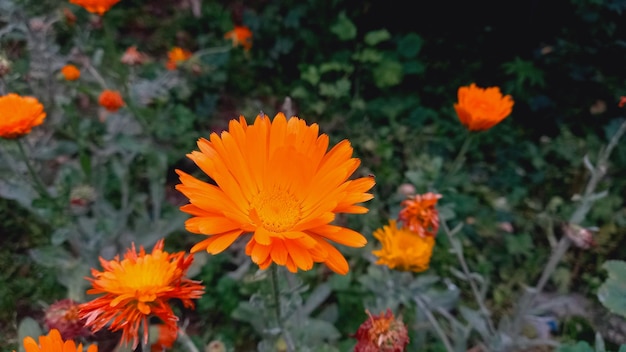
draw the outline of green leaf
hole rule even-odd
[[[37,321],[29,317],[27,317],[20,321],[18,328],[18,341],[20,341],[19,346],[19,352],[23,352],[25,351],[21,342],[26,337],[32,337],[36,341],[38,341],[38,337],[42,335],[42,330],[40,326]]]
[[[398,84],[402,81],[403,77],[403,67],[400,63],[396,61],[387,60],[382,62],[373,70],[374,80],[377,87],[382,88],[394,86]]]
[[[626,296],[626,262],[618,260],[608,260],[601,266],[608,271],[608,277],[604,283],[600,287],[598,291],[598,298],[603,305],[613,313],[626,317]]]
[[[353,59],[359,62],[366,63],[378,63],[382,61],[383,57],[382,53],[378,50],[371,48],[366,48],[361,51],[356,53],[353,55]]]
[[[357,29],[354,23],[346,16],[345,12],[341,12],[335,24],[331,26],[330,31],[337,35],[339,39],[344,41],[354,39],[357,33]]]
[[[402,56],[406,58],[415,58],[418,54],[423,46],[424,40],[418,35],[414,33],[410,33],[405,36],[401,38],[398,44],[398,53]]]
[[[557,351],[558,352],[594,352],[593,348],[586,342],[584,341],[581,341],[574,345],[561,346]]]
[[[382,30],[373,31],[366,33],[366,34],[364,38],[365,43],[371,46],[377,45],[379,43],[390,39],[391,37],[390,33],[385,29],[380,29]]]

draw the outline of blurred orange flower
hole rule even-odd
[[[178,331],[176,325],[172,326],[167,324],[156,324],[158,335],[157,341],[151,345],[151,352],[161,352],[171,348],[174,344],[177,338]]]
[[[0,97],[0,137],[10,139],[17,138],[31,132],[32,127],[42,124],[46,116],[43,105],[34,97],[23,97],[13,93]]]
[[[110,10],[110,8],[119,2],[121,0],[68,0],[73,4],[80,6],[84,8],[91,13],[95,13],[99,15],[103,15],[105,13]]]
[[[119,255],[109,261],[99,258],[104,271],[91,270],[92,278],[87,278],[91,283],[93,288],[88,290],[87,294],[101,294],[103,295],[80,306],[80,317],[86,320],[86,326],[91,327],[93,331],[97,331],[108,325],[108,329],[112,331],[122,330],[122,342],[128,343],[133,339],[133,350],[138,345],[139,327],[143,322],[144,344],[148,341],[148,317],[157,316],[171,330],[177,331],[177,318],[168,302],[171,299],[179,299],[186,308],[193,308],[193,299],[199,298],[204,292],[204,287],[198,282],[184,277],[193,260],[193,256],[185,256],[185,251],[171,254],[163,250],[164,240],[159,240],[155,245],[151,254],[147,254],[142,246],[137,253],[134,243],[120,262]]]
[[[474,82],[469,86],[464,86],[459,88],[458,93],[458,103],[453,104],[459,119],[466,128],[471,131],[480,131],[489,129],[499,123],[511,113],[514,102],[510,95],[503,96],[499,87],[479,88]]]
[[[190,51],[183,49],[179,47],[173,47],[168,53],[168,60],[165,67],[169,70],[175,70],[180,63],[185,61],[189,59],[192,55]]]
[[[372,316],[370,312],[366,311],[368,318],[365,322],[361,324],[354,337],[358,340],[353,352],[403,352],[409,342],[408,331],[401,319],[395,318],[391,310],[387,309],[385,313],[381,313],[377,316]]]
[[[353,150],[348,140],[343,140],[328,151],[329,137],[325,134],[319,135],[319,127],[316,123],[308,126],[304,120],[294,117],[288,120],[283,113],[278,113],[272,121],[265,115],[257,117],[253,125],[248,125],[244,117],[229,122],[229,130],[218,134],[212,133],[209,140],[202,138],[197,143],[200,150],[187,154],[217,185],[201,181],[177,169],[181,183],[175,187],[190,199],[190,203],[180,208],[194,217],[186,221],[187,231],[210,236],[190,249],[194,252],[205,249],[212,254],[221,253],[244,233],[253,233],[246,247],[246,252],[261,269],[267,269],[272,262],[285,266],[292,272],[312,269],[314,262],[324,263],[335,272],[345,275],[349,270],[348,263],[341,253],[329,242],[333,241],[351,247],[363,247],[367,241],[359,232],[331,224],[337,213],[366,213],[369,209],[355,204],[374,198],[367,192],[376,184],[372,176],[348,180],[360,164],[360,160],[352,157]]]
[[[80,71],[75,65],[69,64],[64,66],[61,70],[61,72],[66,80],[71,81],[77,80],[80,76]]]
[[[435,206],[441,195],[430,192],[422,195],[416,195],[408,198],[400,203],[403,207],[399,213],[399,221],[401,221],[405,227],[423,237],[434,236],[436,235],[439,227],[439,213]]]
[[[399,229],[395,220],[390,220],[388,225],[376,230],[373,234],[382,244],[382,249],[371,252],[378,258],[376,264],[388,266],[391,269],[403,271],[422,272],[428,269],[435,241],[434,237],[423,237],[405,227]]]
[[[107,110],[107,111],[114,112],[118,111],[121,107],[125,105],[125,104],[121,95],[118,91],[110,90],[104,90],[99,97],[99,104]]]
[[[81,344],[76,345],[73,340],[64,341],[59,331],[55,329],[49,331],[48,336],[39,336],[39,344],[31,337],[25,337],[23,340],[23,345],[26,352],[83,352],[83,345]],[[98,348],[97,345],[91,345],[87,348],[87,352],[97,352]]]
[[[252,44],[252,38],[253,34],[249,28],[245,26],[234,26],[233,30],[227,32],[224,36],[225,39],[231,39],[233,47],[240,45],[247,51],[251,50]]]
[[[147,55],[143,53],[138,51],[136,46],[129,46],[126,50],[120,60],[123,63],[127,65],[140,65],[146,62],[148,59]]]

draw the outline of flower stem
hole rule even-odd
[[[447,352],[454,352],[454,349],[447,336],[440,325],[437,320],[432,313],[428,308],[421,296],[422,295],[415,296],[415,301],[419,307],[424,313],[431,324],[433,328],[443,343],[445,347]]]
[[[274,310],[275,314],[276,322],[284,339],[287,346],[287,352],[294,352],[295,350],[294,344],[289,333],[285,329],[282,321],[281,304],[279,285],[278,270],[278,265],[272,263],[270,270],[270,275],[272,287],[272,293],[274,301]]]
[[[22,143],[21,138],[15,138],[20,155],[24,161],[27,167],[29,173],[35,185],[36,189],[42,198],[52,199],[46,188],[38,175],[31,164],[28,156]]]

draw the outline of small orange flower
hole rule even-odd
[[[177,338],[178,331],[176,326],[165,324],[159,324],[156,326],[156,330],[158,333],[158,337],[156,342],[151,345],[151,352],[161,352],[171,348],[174,344]]]
[[[382,244],[382,249],[371,252],[379,258],[376,264],[385,265],[392,269],[403,271],[422,272],[428,269],[435,241],[434,237],[423,237],[405,227],[399,229],[395,220],[390,220],[389,225],[376,230],[373,234]]]
[[[110,8],[119,2],[121,0],[68,0],[73,4],[80,6],[84,8],[91,13],[95,13],[101,16],[105,13],[110,10]]]
[[[123,106],[125,105],[121,95],[118,91],[110,90],[104,90],[99,97],[99,104],[107,110],[111,112],[115,112],[119,110]]]
[[[622,107],[626,106],[626,96],[622,96],[621,95],[620,100],[618,104],[618,107],[622,108]]]
[[[199,282],[184,277],[193,260],[193,256],[185,256],[185,251],[171,254],[163,250],[164,241],[160,240],[155,245],[151,254],[147,254],[142,246],[137,254],[134,243],[121,261],[118,256],[109,261],[100,258],[100,262],[105,271],[91,270],[92,278],[87,278],[91,283],[93,288],[87,291],[88,294],[101,294],[103,295],[80,306],[80,317],[86,319],[86,326],[91,327],[93,331],[98,331],[108,325],[108,329],[112,331],[122,330],[122,342],[128,343],[133,339],[133,350],[138,345],[139,328],[143,323],[144,343],[148,342],[148,320],[152,315],[157,317],[172,330],[177,330],[177,318],[168,302],[171,299],[179,299],[186,308],[193,308],[193,299],[201,298],[204,288]]]
[[[387,309],[386,313],[381,313],[377,316],[372,316],[370,312],[366,311],[368,318],[358,329],[354,337],[358,340],[353,352],[403,352],[409,342],[408,331],[401,319],[396,319],[390,309]]]
[[[179,47],[173,47],[168,53],[168,60],[165,67],[169,70],[175,70],[179,64],[189,59],[193,55],[190,51],[183,49]]]
[[[25,337],[23,340],[23,345],[26,352],[83,352],[83,345],[81,344],[76,345],[73,340],[64,341],[59,331],[55,329],[52,329],[47,336],[39,336],[39,344],[31,337]],[[87,352],[97,352],[98,349],[97,345],[91,345],[87,348]]]
[[[372,176],[348,180],[360,164],[360,160],[352,157],[353,150],[348,140],[343,140],[328,151],[329,137],[325,134],[319,135],[319,127],[316,123],[308,126],[304,120],[292,116],[288,121],[283,113],[278,113],[272,122],[267,116],[257,116],[253,125],[248,125],[244,117],[229,122],[229,130],[218,134],[212,133],[209,140],[202,138],[197,143],[200,150],[187,154],[217,185],[201,181],[177,169],[181,183],[175,188],[189,198],[190,203],[180,209],[194,217],[186,221],[186,229],[190,232],[207,235],[206,239],[192,247],[191,253],[204,249],[211,254],[219,254],[245,233],[253,233],[246,247],[246,252],[261,269],[267,269],[272,262],[285,266],[292,272],[312,269],[314,263],[324,263],[335,272],[345,274],[350,270],[346,259],[330,242],[335,242],[352,247],[363,247],[367,241],[363,235],[350,229],[330,224],[338,213],[366,213],[369,209],[355,204],[370,200],[374,197],[367,192],[376,184]]]
[[[74,65],[69,64],[64,66],[61,70],[61,72],[66,80],[71,81],[77,80],[80,76],[80,70]]]
[[[409,230],[414,232],[423,237],[431,236],[431,237],[436,235],[439,227],[439,213],[435,206],[441,195],[430,192],[422,195],[416,195],[405,200],[401,204],[404,208],[400,210],[399,219]]]
[[[43,105],[35,98],[31,97],[23,97],[13,93],[0,97],[0,137],[10,139],[17,138],[31,132],[32,127],[42,124],[46,116]]]
[[[234,26],[233,30],[227,32],[224,36],[225,39],[231,39],[233,48],[240,45],[247,51],[251,50],[252,44],[252,36],[253,36],[251,31],[248,27],[244,26]]]
[[[129,65],[141,65],[147,61],[147,55],[143,53],[138,51],[136,46],[129,46],[126,50],[120,60],[123,63]]]
[[[511,113],[514,102],[510,95],[503,96],[499,87],[479,88],[474,82],[469,86],[460,87],[458,91],[458,103],[453,104],[459,119],[466,128],[471,131],[481,131],[489,129],[499,123]]]

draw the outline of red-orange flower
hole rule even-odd
[[[73,340],[64,341],[58,330],[52,328],[47,336],[39,336],[39,344],[31,337],[25,337],[23,340],[23,345],[26,352],[83,352],[83,345],[81,344],[76,345]],[[87,348],[87,352],[97,352],[98,348],[97,345],[91,345]]]
[[[0,137],[10,139],[16,138],[31,132],[32,128],[43,123],[46,116],[43,105],[34,97],[23,97],[13,93],[0,97]]]
[[[105,12],[109,11],[111,7],[118,3],[121,0],[68,0],[72,3],[84,8],[91,13],[95,13],[102,16]]]
[[[409,342],[408,331],[402,320],[395,318],[391,310],[387,309],[385,313],[381,313],[377,316],[372,316],[370,312],[366,311],[368,318],[358,329],[354,337],[358,340],[353,352],[403,352]]]
[[[171,348],[174,344],[176,340],[178,335],[178,331],[176,326],[165,324],[159,324],[155,326],[157,334],[157,340],[151,346],[151,352],[161,352]]]
[[[80,76],[80,70],[74,65],[69,64],[64,66],[61,70],[62,75],[63,75],[66,80],[71,81],[77,80]]]
[[[198,282],[184,277],[193,260],[193,256],[185,256],[185,251],[171,254],[163,250],[164,243],[162,239],[156,243],[151,254],[147,254],[142,246],[137,254],[134,243],[121,261],[118,256],[109,261],[99,258],[104,271],[91,270],[92,278],[87,278],[91,283],[93,288],[87,291],[88,294],[101,294],[103,295],[80,306],[80,317],[86,319],[86,325],[94,331],[98,331],[108,325],[108,329],[112,331],[122,330],[122,342],[128,343],[133,339],[133,349],[138,345],[139,329],[143,323],[144,343],[148,342],[148,318],[155,315],[172,330],[177,330],[177,318],[168,302],[171,298],[181,300],[185,307],[193,308],[193,299],[199,298],[204,292],[204,287]]]
[[[179,47],[173,47],[168,53],[168,60],[165,67],[169,70],[175,70],[180,63],[185,61],[189,59],[192,55],[190,51],[183,49]]]
[[[469,86],[460,87],[458,91],[458,103],[453,104],[459,119],[466,128],[471,131],[480,131],[489,129],[499,123],[511,113],[514,102],[510,95],[503,96],[499,87],[479,88],[474,82]]]
[[[356,231],[330,224],[338,213],[366,213],[369,209],[355,204],[369,200],[374,197],[367,192],[376,183],[372,177],[348,180],[360,164],[360,160],[352,157],[353,150],[348,140],[343,140],[328,151],[329,137],[325,134],[319,135],[319,127],[316,123],[308,126],[304,120],[294,117],[288,120],[283,113],[278,113],[272,122],[267,116],[257,116],[253,125],[248,125],[244,117],[229,122],[229,129],[220,135],[212,133],[209,140],[203,138],[198,141],[199,150],[188,155],[217,185],[201,181],[177,169],[181,183],[175,187],[190,199],[190,203],[180,209],[194,216],[186,222],[187,231],[210,236],[192,247],[192,252],[204,249],[213,255],[222,252],[244,233],[253,233],[246,247],[246,252],[261,269],[268,268],[272,262],[285,266],[291,271],[310,270],[315,262],[324,263],[333,271],[344,275],[349,269],[347,261],[330,241],[353,247],[363,247],[367,239]]]
[[[436,236],[439,226],[439,213],[435,206],[441,195],[430,192],[427,193],[422,195],[416,195],[405,200],[400,204],[404,207],[400,210],[399,217],[399,221],[401,221],[405,227],[421,236]]]
[[[227,32],[224,36],[225,39],[231,39],[233,48],[240,45],[247,51],[251,50],[252,44],[252,38],[253,34],[249,28],[245,26],[234,26],[233,30]]]
[[[111,112],[115,112],[119,110],[125,104],[121,95],[118,91],[110,90],[104,90],[99,97],[99,104],[107,110]]]
[[[136,46],[129,46],[126,50],[120,60],[123,63],[127,65],[140,65],[146,62],[148,59],[147,55],[143,53],[138,51]]]

